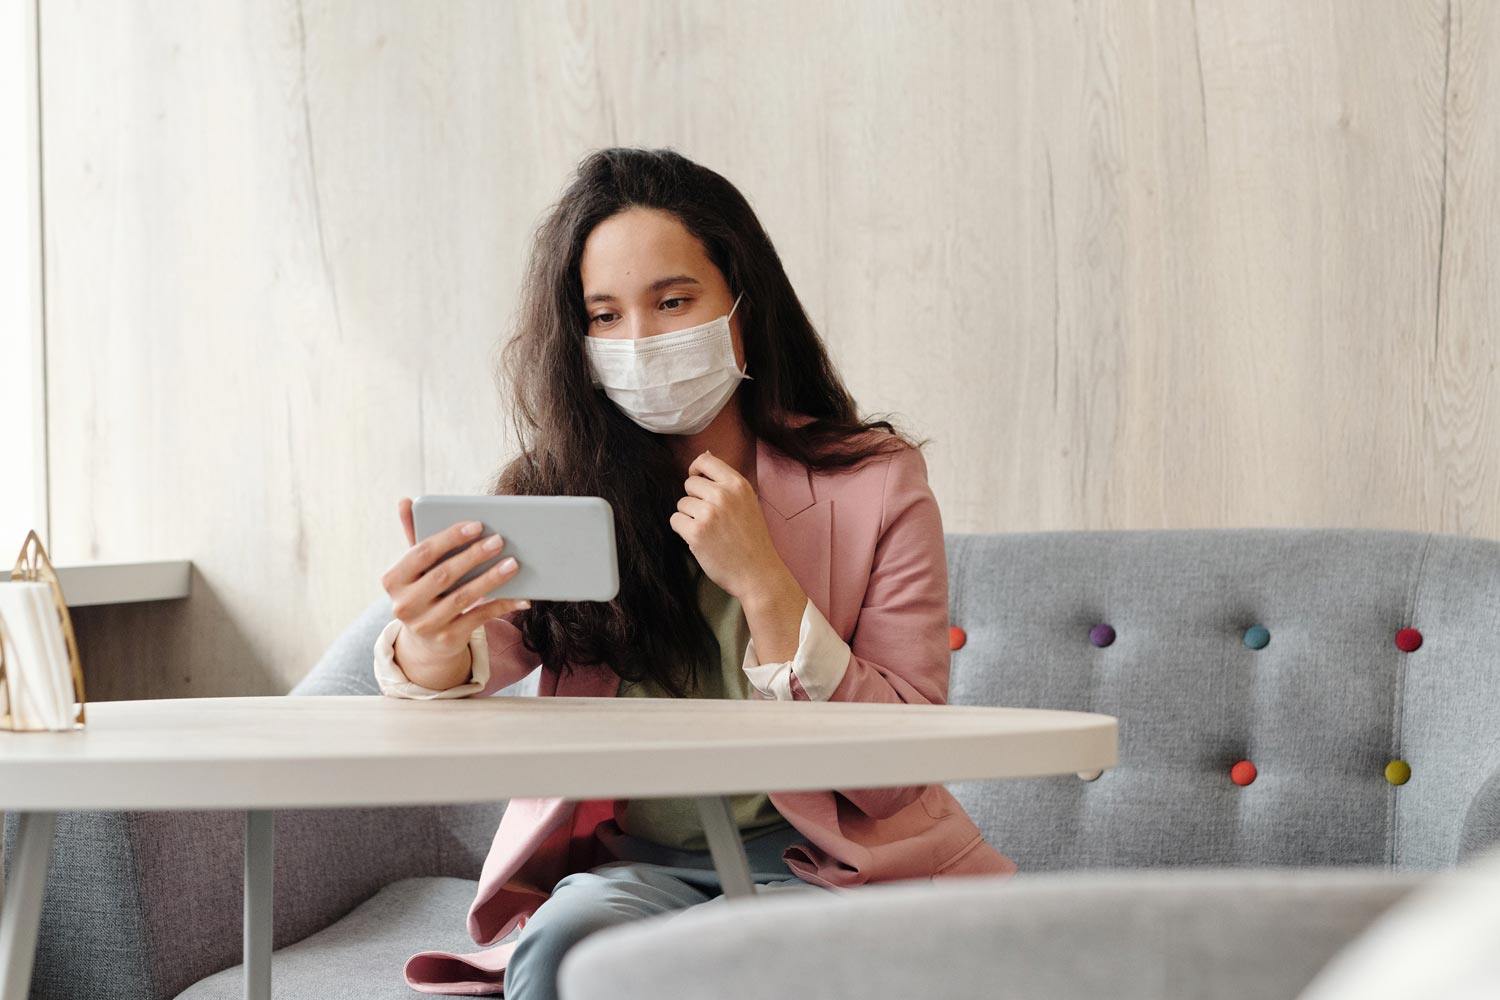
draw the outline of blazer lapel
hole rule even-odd
[[[834,620],[829,603],[831,588],[831,537],[832,499],[817,500],[814,495],[811,474],[807,467],[770,446],[763,438],[758,438],[756,448],[756,484],[771,541],[792,574],[814,605],[830,622]]]

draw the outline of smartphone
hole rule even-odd
[[[512,555],[519,563],[518,573],[487,593],[486,598],[586,601],[609,601],[617,594],[619,583],[613,511],[607,499],[595,496],[423,495],[413,500],[413,527],[418,542],[458,522],[477,520],[484,528],[474,539],[443,554],[446,559],[498,532],[505,542],[496,555],[479,563],[443,592],[448,593]]]

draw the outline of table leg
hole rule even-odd
[[[0,1000],[23,1000],[28,995],[35,955],[44,885],[51,852],[56,812],[20,812],[18,838],[14,852],[14,866],[7,877],[3,906],[0,910]]]
[[[729,797],[710,796],[696,798],[698,810],[715,867],[719,875],[724,897],[750,896],[755,894],[743,842],[733,817]]]
[[[274,812],[269,810],[248,810],[246,814],[244,862],[243,958],[245,997],[249,1000],[271,1000],[271,957],[273,932]]]

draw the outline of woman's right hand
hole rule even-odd
[[[472,541],[477,535],[465,533],[465,527],[479,522],[461,522],[416,543],[410,499],[403,497],[398,504],[399,515],[410,549],[381,576],[381,583],[392,599],[394,615],[403,622],[402,646],[410,646],[431,663],[453,659],[465,651],[472,631],[489,619],[531,606],[528,600],[505,598],[484,599],[484,595],[513,577],[519,567],[514,557],[506,558],[445,596],[439,594],[480,563],[497,555],[505,542],[495,533],[440,562],[442,555]]]

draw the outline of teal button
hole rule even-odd
[[[1245,631],[1243,639],[1245,645],[1252,649],[1262,649],[1269,643],[1270,633],[1266,628],[1260,625],[1253,625]]]

